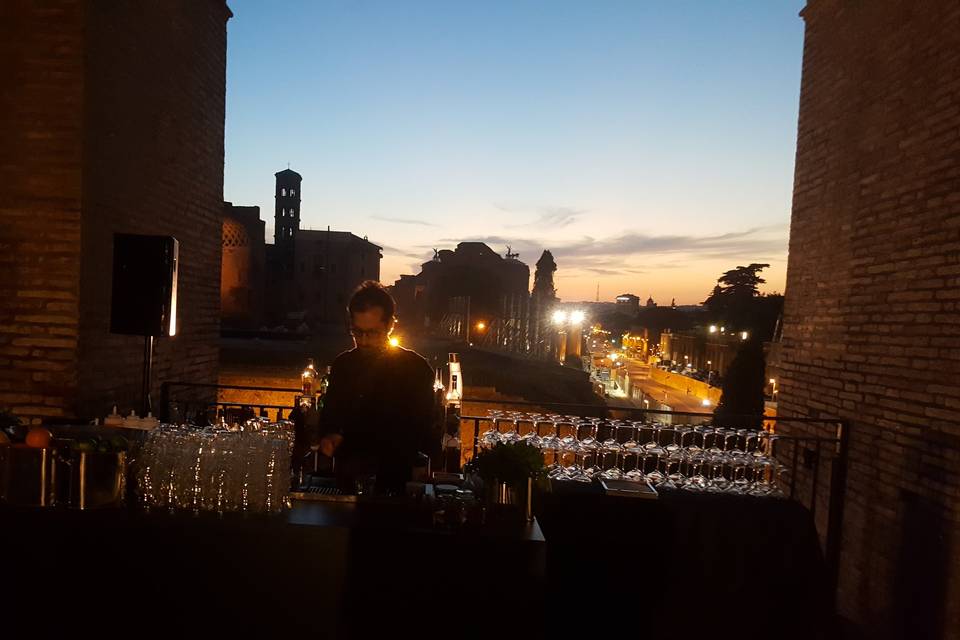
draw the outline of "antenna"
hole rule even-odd
[[[599,290],[600,286],[598,281],[597,285],[596,296],[596,302],[599,302]]]

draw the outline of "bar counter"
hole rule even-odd
[[[665,490],[656,501],[607,496],[597,484],[554,483],[554,491],[537,496],[538,521],[448,531],[431,527],[422,509],[403,501],[335,502],[295,501],[294,508],[275,517],[149,512],[131,508],[86,511],[0,507],[0,547],[4,555],[4,609],[71,633],[87,627],[102,637],[161,630],[187,636],[228,634],[354,638],[381,637],[518,638],[600,636],[615,629],[649,637],[819,638],[831,631],[831,593],[811,513],[794,501]]]
[[[409,507],[401,504],[310,502],[295,501],[292,509],[275,517],[148,512],[133,508],[84,511],[0,506],[0,547],[5,558],[3,608],[40,625],[37,630],[76,633],[86,628],[98,635],[134,637],[163,631],[193,638],[201,633],[221,637],[229,633],[265,633],[269,637],[384,637],[439,637],[540,636],[543,630],[541,611],[544,603],[545,541],[537,522],[463,529],[455,533],[422,525],[422,517],[412,518]],[[531,612],[517,618],[514,607],[522,604]]]

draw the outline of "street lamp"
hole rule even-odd
[[[718,327],[715,325],[710,325],[709,328],[709,333],[715,333],[718,331]]]
[[[740,333],[741,340],[747,340],[749,336],[749,333],[746,331],[744,331]]]
[[[486,327],[485,322],[481,321],[477,323],[476,327],[478,331],[483,331]]]
[[[564,324],[567,320],[567,313],[562,310],[555,310],[552,317],[554,324],[560,325]]]
[[[579,325],[584,321],[585,317],[585,313],[580,310],[576,310],[570,313],[569,320],[572,325]]]

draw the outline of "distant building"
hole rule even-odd
[[[365,280],[379,280],[380,273],[381,247],[349,232],[335,231],[299,230],[294,247],[294,272],[289,281],[292,285],[287,309],[306,312],[307,322],[334,323],[344,320],[346,306],[353,291]]]
[[[635,315],[639,312],[640,304],[640,300],[638,296],[631,294],[625,293],[616,297],[616,308],[631,315]]]
[[[454,250],[437,250],[433,259],[421,265],[421,272],[416,275],[402,275],[391,288],[398,305],[398,316],[404,329],[419,331],[437,328],[449,313],[466,315],[475,320],[484,322],[485,326],[495,318],[503,316],[505,308],[509,308],[517,299],[525,302],[529,294],[530,271],[528,266],[518,260],[514,253],[508,258],[502,257],[482,242],[460,242]],[[469,308],[463,305],[469,297]]]
[[[652,297],[653,296],[649,296],[645,304],[645,308],[650,308],[657,307],[657,304]]]
[[[223,327],[230,329],[252,329],[283,324],[289,329],[341,322],[345,316],[345,307],[352,291],[364,280],[380,280],[381,247],[349,232],[301,229],[301,175],[289,168],[275,174],[274,244],[265,244],[265,226],[258,207],[240,207],[224,202],[221,281],[221,313]]]
[[[259,206],[235,206],[229,202],[223,203],[221,282],[220,292],[221,302],[221,318],[224,325],[229,327],[255,329],[263,323],[264,293],[266,281],[265,224],[260,218]]]

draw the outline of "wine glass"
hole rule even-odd
[[[608,425],[608,436],[601,444],[601,463],[603,470],[601,476],[606,479],[619,479],[623,476],[620,467],[620,458],[623,450],[618,437],[621,426],[618,421],[611,421]]]

